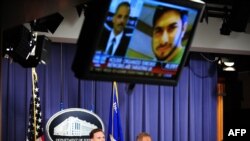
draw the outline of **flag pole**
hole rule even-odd
[[[119,104],[118,92],[117,83],[115,80],[113,84],[114,84],[115,95],[116,93],[117,104]]]
[[[112,90],[112,102],[113,104],[115,100],[115,96],[116,96],[116,100],[117,102],[116,106],[120,105],[118,103],[118,96],[117,98],[118,94],[117,85],[116,81],[113,81]],[[114,120],[114,112],[116,111],[112,110],[112,123]],[[112,136],[114,133],[114,126],[112,126]],[[114,105],[112,105],[113,107],[114,109]],[[115,123],[111,124],[114,125],[114,124]]]
[[[113,81],[112,88],[112,103],[114,102],[114,91],[115,87],[114,89],[115,85],[115,81]],[[112,123],[114,120],[114,111],[113,109],[112,111]],[[111,134],[112,133],[113,136],[114,131],[113,127],[114,129],[113,125],[113,123],[111,128],[112,128]],[[112,110],[113,108],[113,106],[112,104]]]
[[[33,114],[34,126],[33,124],[34,130],[34,141],[36,141],[36,133],[37,135],[36,130],[36,112],[35,114],[36,110],[34,109],[36,109],[35,105],[36,107],[35,100],[35,84],[34,84],[36,80],[37,82],[38,77],[37,79],[37,74],[35,69],[36,68],[32,67],[32,89],[33,87],[32,92],[33,102],[32,100],[33,104]]]
[[[117,85],[116,81],[113,81],[112,90],[112,103],[114,103],[115,99],[115,97],[116,95],[116,99],[117,103],[116,106],[119,107],[118,104],[119,106],[118,97],[118,92]],[[114,121],[114,110],[112,110],[112,121]],[[112,136],[114,133],[114,126],[112,126]],[[115,94],[115,96],[113,95]],[[115,105],[111,105],[113,106]]]

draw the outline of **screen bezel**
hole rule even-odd
[[[190,33],[189,41],[185,48],[186,48],[181,61],[178,68],[177,72],[176,77],[170,79],[164,78],[154,77],[148,77],[137,75],[131,75],[115,73],[94,73],[89,70],[92,62],[92,59],[95,53],[98,43],[96,39],[100,38],[100,31],[104,25],[111,1],[111,0],[95,0],[89,2],[87,8],[84,13],[85,13],[85,19],[78,40],[77,45],[77,49],[74,61],[72,67],[76,77],[82,79],[93,80],[116,81],[134,83],[160,84],[163,85],[177,85],[182,70],[187,59],[194,33],[204,7],[204,3],[199,3],[186,0],[181,1],[179,0],[160,0],[160,2],[164,2],[196,9],[198,13],[196,18],[193,24],[193,29]]]

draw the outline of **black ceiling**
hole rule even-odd
[[[227,12],[225,10],[226,7],[230,14],[233,13],[231,12],[239,14],[239,16],[246,16],[246,18],[250,18],[250,10],[249,12],[250,6],[250,1],[248,0],[203,0],[206,4],[206,10],[210,15],[208,16],[215,17],[222,17],[226,14],[223,13]]]

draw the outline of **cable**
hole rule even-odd
[[[207,57],[202,53],[199,54],[204,58],[202,59],[204,59],[209,62],[213,62],[211,63],[216,62],[219,60],[219,57],[216,57],[212,60]]]
[[[190,64],[189,63],[188,67],[192,73],[196,76],[200,78],[207,78],[211,76],[211,73],[213,69],[211,69],[214,68],[215,67],[211,66],[209,67],[213,67],[208,69],[208,70],[207,74],[202,73],[200,74],[194,71],[196,70],[192,68]],[[215,63],[215,61],[217,65],[217,61],[219,60],[219,57],[214,57],[216,58],[212,60],[207,57],[201,53],[199,53],[202,58],[207,61],[211,63]]]

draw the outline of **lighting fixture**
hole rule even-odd
[[[228,58],[224,57],[220,58],[218,61],[218,65],[221,66],[223,71],[235,71],[236,69],[235,70],[234,65],[235,63],[233,61]]]
[[[236,71],[234,67],[223,67],[223,71]]]
[[[234,62],[224,62],[224,65],[228,67],[230,67],[234,66]]]

